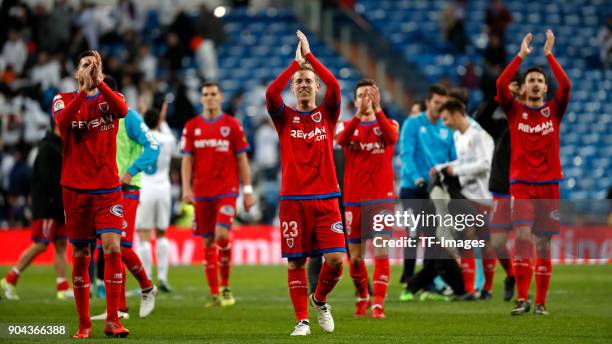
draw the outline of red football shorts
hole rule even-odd
[[[558,184],[542,184],[544,185],[532,184],[515,183],[510,185],[510,190],[512,198],[512,223],[514,227],[523,226],[530,226],[535,234],[549,235],[558,234],[560,229],[560,223],[559,202],[560,192]]]
[[[31,224],[32,232],[32,241],[39,243],[47,244],[54,241],[62,240],[66,240],[66,233],[65,226],[63,222],[58,223],[58,221],[54,219],[48,218],[43,219],[33,219]]]
[[[320,255],[331,252],[345,252],[345,237],[337,197],[328,199],[300,200],[280,200],[279,218],[281,227],[281,245],[282,257],[289,258],[297,258]]]
[[[73,244],[88,244],[101,234],[111,232],[119,234],[123,233],[123,224],[124,220],[123,216],[122,195],[121,190],[106,193],[96,194],[81,192],[66,188],[63,188],[63,199],[66,218],[66,230],[68,237]]]
[[[489,227],[492,233],[497,232],[506,232],[512,230],[511,207],[511,200],[510,195],[493,194],[493,204],[492,206]]]
[[[130,247],[132,246],[134,238],[136,216],[139,202],[140,193],[140,189],[133,189],[131,190],[123,190],[123,194],[122,198],[123,202],[124,222],[123,230],[124,232],[121,239],[121,246]]]
[[[374,231],[374,216],[386,213],[391,214],[395,212],[393,203],[382,203],[378,204],[366,204],[359,206],[348,206],[346,204],[344,210],[345,218],[347,242],[358,244],[363,240],[372,238],[376,235],[390,235],[392,228],[385,228],[380,231]]]
[[[193,226],[194,235],[205,237],[213,237],[215,233],[215,228],[218,226],[231,229],[234,217],[236,213],[236,197],[225,197],[214,200],[195,201],[195,214]]]

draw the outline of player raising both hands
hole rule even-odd
[[[548,89],[548,79],[545,71],[537,67],[528,68],[524,74],[525,101],[520,103],[513,97],[508,87],[513,77],[517,72],[522,61],[534,51],[530,45],[534,35],[529,33],[524,37],[518,54],[497,80],[497,91],[499,102],[507,117],[511,136],[510,194],[513,200],[512,220],[516,233],[514,258],[517,292],[517,302],[511,314],[520,315],[529,311],[530,307],[527,297],[533,271],[531,260],[533,245],[531,237],[532,231],[535,236],[537,257],[535,262],[536,294],[534,314],[544,315],[548,314],[545,307],[547,291],[550,283],[552,267],[550,253],[551,235],[558,233],[559,227],[559,183],[562,178],[559,149],[560,139],[560,124],[569,102],[570,94],[570,81],[552,53],[555,37],[552,31],[547,30],[544,53],[558,85],[554,99],[549,101],[545,99]]]
[[[267,109],[272,118],[280,139],[282,177],[280,199],[280,214],[282,255],[288,259],[288,280],[289,290],[295,313],[297,324],[291,335],[302,336],[310,334],[308,318],[308,290],[305,266],[307,257],[323,255],[325,259],[314,294],[310,295],[310,304],[316,309],[319,325],[327,332],[333,332],[334,325],[329,306],[326,302],[327,297],[341,277],[345,251],[345,241],[338,200],[340,193],[333,160],[333,134],[340,110],[340,86],[336,78],[312,55],[306,35],[297,31],[298,43],[295,60],[271,84],[266,93]],[[280,93],[291,80],[291,90],[298,101],[294,109],[284,103]],[[317,107],[315,100],[316,96],[321,87],[319,78],[326,84],[326,90],[323,103]]]

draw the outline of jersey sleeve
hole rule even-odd
[[[497,79],[496,84],[497,94],[496,99],[506,114],[508,118],[513,115],[513,111],[511,111],[514,103],[513,97],[509,89],[509,86],[514,76],[519,70],[520,65],[522,61],[521,57],[517,55],[511,62],[504,70]]]
[[[125,120],[126,130],[129,138],[144,148],[140,155],[127,170],[128,173],[133,176],[142,171],[149,174],[155,173],[157,166],[157,159],[159,155],[159,144],[138,113],[131,109],[129,109]]]
[[[453,174],[459,176],[463,176],[469,178],[475,177],[479,174],[490,171],[494,148],[494,143],[491,137],[483,131],[473,136],[473,154],[477,157],[474,161],[460,165],[454,165]]]
[[[342,122],[337,126],[336,135],[336,142],[337,144],[345,147],[349,145],[351,137],[353,136],[356,129],[361,120],[358,117],[354,116],[348,123]]]
[[[81,105],[84,101],[86,97],[86,93],[81,91],[74,97],[69,97],[61,93],[56,95],[53,100],[52,105],[52,115],[57,125],[61,127],[68,127],[72,122],[77,119]]]
[[[282,98],[282,92],[289,82],[294,73],[299,69],[299,65],[295,60],[271,83],[266,91],[266,107],[268,112],[273,118],[281,115],[285,109],[285,105]]]
[[[109,106],[115,115],[119,118],[123,118],[127,116],[128,111],[128,107],[126,101],[124,97],[121,93],[114,91],[103,81],[98,84],[98,89],[106,101],[108,102]]]
[[[243,129],[241,125],[237,121],[234,126],[235,127],[233,131],[232,138],[232,145],[234,149],[235,154],[239,154],[245,152],[250,149],[250,146],[247,139]]]
[[[570,92],[571,84],[569,78],[552,53],[546,56],[547,60],[552,71],[555,79],[557,81],[558,87],[554,98],[557,105],[556,115],[562,118],[566,110],[569,103],[570,97]]]
[[[183,129],[180,144],[180,153],[184,155],[188,154],[192,155],[194,152],[193,131],[191,127],[192,127],[191,122],[188,122]]]
[[[406,118],[400,131],[400,143],[399,148],[402,165],[402,177],[408,179],[409,185],[414,186],[416,181],[420,178],[424,178],[424,176],[420,176],[414,160],[414,152],[416,144],[417,130],[417,126],[416,119],[412,118]]]

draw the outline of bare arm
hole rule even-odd
[[[189,203],[194,203],[194,198],[192,186],[192,179],[193,159],[192,155],[187,154],[182,157],[181,170],[182,183],[183,195],[183,201]]]
[[[245,210],[249,212],[249,210],[255,202],[255,197],[254,199],[251,181],[251,172],[248,160],[247,153],[243,152],[237,155],[239,173],[241,182],[243,186],[244,204]]]

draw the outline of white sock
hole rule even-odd
[[[142,241],[139,243],[138,254],[139,256],[144,268],[148,278],[151,279],[152,273],[152,252],[151,243],[148,241]]]
[[[168,277],[169,255],[170,245],[168,240],[165,236],[157,240],[157,261],[158,271],[157,276],[160,281],[168,282]]]

